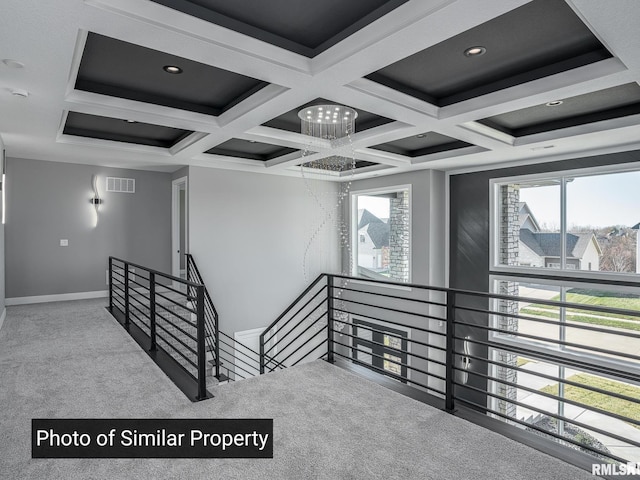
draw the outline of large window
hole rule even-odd
[[[640,263],[638,259],[638,231],[640,220],[640,171],[624,171],[620,172],[585,173],[579,172],[555,176],[527,177],[492,182],[494,206],[493,227],[493,267],[510,270],[522,268],[534,268],[543,269],[550,273],[562,271],[565,276],[571,272],[579,272],[577,276],[598,276],[603,274],[631,276],[640,273]]]
[[[352,205],[351,224],[352,238],[357,240],[352,243],[352,275],[373,279],[388,280],[406,283],[411,281],[410,241],[411,235],[411,212],[410,187],[405,186],[389,189],[352,193]]]

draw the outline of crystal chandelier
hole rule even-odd
[[[318,206],[320,213],[319,224],[313,229],[304,251],[303,264],[305,279],[310,282],[310,256],[316,253],[313,249],[322,230],[327,227],[334,227],[339,235],[341,250],[347,250],[343,258],[349,259],[342,273],[346,275],[351,275],[352,261],[348,224],[343,220],[341,211],[349,193],[356,165],[352,139],[358,114],[354,109],[340,105],[329,104],[307,107],[299,111],[298,115],[301,121],[301,133],[309,137],[309,142],[302,154],[301,171],[308,192]],[[335,329],[341,332],[347,319],[337,311],[333,320]],[[337,193],[333,186],[329,188],[329,180],[340,180]],[[341,288],[334,291],[337,303],[341,303],[340,298],[343,292]]]

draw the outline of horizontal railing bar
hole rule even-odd
[[[125,279],[125,275],[117,270],[111,270],[111,274],[117,276],[118,276],[123,279]]]
[[[142,307],[148,309],[150,308],[149,305],[145,305],[137,296],[128,295],[130,301],[130,305],[133,305],[133,303],[131,303],[131,300],[134,301]],[[150,301],[150,300],[148,297],[142,296],[144,298]],[[139,310],[141,314],[145,315],[144,314],[143,312]]]
[[[157,338],[161,340],[164,344],[159,346],[163,349],[163,345],[169,346],[169,347],[195,368],[197,369],[197,363],[194,362],[188,357],[180,350],[174,345],[160,334],[156,333]],[[195,378],[195,377],[192,373],[191,375]],[[170,352],[166,352],[169,353],[171,356]]]
[[[424,374],[441,380],[446,381],[446,378],[437,374],[431,373],[410,365],[387,358],[382,355],[377,354],[372,352],[368,352],[360,349],[359,348],[342,343],[334,339],[334,344],[340,345],[353,350],[363,353],[367,355],[375,356],[375,357],[401,366]]]
[[[456,310],[462,310],[491,315],[496,316],[512,318],[540,323],[548,324],[557,327],[573,328],[598,332],[640,339],[640,334],[623,331],[619,333],[608,328],[596,327],[588,324],[584,324],[568,319],[564,322],[560,322],[559,320],[552,320],[524,315],[506,313],[468,307],[455,307]],[[616,318],[611,318],[611,320],[616,320]],[[571,315],[568,311],[567,315]]]
[[[361,340],[362,343],[369,343],[380,346],[384,347],[386,349],[391,350],[400,354],[406,354],[406,355],[424,360],[444,366],[446,365],[446,363],[435,359],[430,358],[414,353],[410,352],[407,350],[402,350],[387,346],[382,343],[376,341],[364,339],[347,333],[331,329],[331,332],[338,333],[345,335],[351,338]]]
[[[324,317],[327,312],[325,311],[326,312],[322,312],[320,316],[319,316],[315,319],[303,330],[299,333],[297,337],[294,338],[288,343],[283,347],[281,348],[277,354],[282,354],[287,348],[295,343],[295,341],[308,331],[310,328],[314,327],[317,322]],[[309,317],[305,317],[300,323],[308,318]],[[271,350],[270,348],[269,351]]]
[[[198,287],[202,286],[201,284],[193,283],[175,276],[171,275],[137,264],[130,262],[111,256],[110,258],[114,260],[118,261],[125,265],[128,265],[146,272],[150,273],[181,283],[189,286]],[[136,269],[136,276],[138,273]]]
[[[156,317],[160,318],[173,327],[195,342],[197,342],[197,336],[192,335],[194,334],[189,333],[180,327],[174,324],[169,321],[159,313],[156,313]],[[160,322],[156,325],[160,326]],[[194,349],[194,353],[196,353],[195,351]]]
[[[234,368],[234,374],[236,368],[241,370],[252,376],[256,376],[250,372],[239,365],[234,361],[230,361],[229,363],[233,364]],[[226,350],[220,347],[220,351],[226,354],[232,359],[237,359],[234,354],[233,354]],[[221,355],[221,360],[225,360],[226,359],[222,356]]]
[[[405,327],[428,333],[446,337],[446,333],[439,332],[429,329],[421,327],[415,326],[411,326],[405,323],[397,322],[366,314],[362,314],[356,313],[346,310],[344,310],[334,306],[334,311],[338,311],[344,313],[358,316],[364,318],[378,321],[386,323],[393,325]],[[448,321],[445,319],[433,319],[444,322]]]
[[[247,350],[253,354],[259,359],[260,356],[260,353],[254,350],[242,343],[231,337],[224,332],[220,331],[219,334],[231,340],[237,345],[238,345]],[[276,361],[278,360],[273,359],[274,362],[279,364],[280,363]],[[273,357],[269,357],[265,354],[265,358],[271,358]],[[246,355],[248,354],[244,353],[242,354]]]
[[[183,317],[179,314],[170,310],[166,307],[163,305],[156,302],[156,306],[161,308],[165,311],[169,313],[171,315],[178,318],[178,319],[194,328],[197,328],[197,323],[195,323],[190,320],[188,320]],[[166,319],[168,322],[173,324],[173,322],[171,322],[167,319]]]
[[[420,341],[407,337],[397,337],[395,338],[399,338],[402,340],[430,348],[433,348],[445,352],[447,348],[439,346]],[[362,325],[358,324],[349,323],[345,323],[344,322],[345,326],[350,326],[352,330],[355,328],[362,328],[374,332],[378,333],[389,334],[389,332],[384,330],[373,329],[367,326]],[[344,334],[349,335],[342,332],[343,331],[333,330],[337,333]],[[357,336],[353,338],[361,338]]]
[[[156,292],[157,292],[161,289],[163,292],[164,290],[173,292],[177,294],[183,298],[187,301],[195,301],[196,297],[189,294],[187,289],[187,292],[176,289],[169,285],[167,285],[156,282],[157,286]]]
[[[156,290],[155,295],[156,293],[156,297],[159,297],[175,305],[188,312],[195,314],[197,314],[196,310],[189,307],[171,298],[164,295],[160,292]],[[157,301],[158,305],[163,305],[161,304]],[[187,299],[187,296],[183,298]],[[186,301],[189,302],[189,300]]]
[[[459,356],[477,360],[480,362],[491,364],[504,368],[518,371],[522,373],[573,386],[614,397],[623,400],[633,402],[638,402],[638,398],[629,397],[625,395],[612,392],[592,386],[550,375],[525,369],[522,366],[512,365],[471,354],[455,351],[454,353]],[[589,373],[589,375],[593,375],[593,373]]]
[[[290,334],[294,331],[306,320],[320,308],[326,306],[324,302],[319,302],[314,308],[298,321],[296,325],[291,328],[283,335],[278,337],[278,338],[265,352],[266,355],[281,342]],[[269,338],[266,342],[269,342],[277,333],[277,332]],[[287,325],[288,321],[281,327],[282,329]],[[296,318],[298,311],[295,316],[291,317],[290,319]],[[322,313],[323,316],[326,312],[326,311]]]
[[[431,305],[445,307],[447,306],[446,303],[442,303],[429,300],[409,298],[396,295],[380,293],[354,289],[353,288],[341,287],[335,285],[331,288],[343,291],[348,291],[356,293],[360,293],[368,295],[372,295],[378,297],[385,297],[414,302],[418,303]]]
[[[324,329],[320,329],[322,330],[319,330],[314,334],[310,337],[296,349],[288,355],[288,356],[281,360],[281,363],[284,364],[290,357],[296,353],[303,347],[309,343],[312,339],[316,338],[318,334],[324,332]]]
[[[385,375],[400,381],[419,386],[429,391],[432,391],[444,395],[444,393],[432,387],[430,387],[414,380],[400,376],[376,366],[363,362],[355,358],[350,357],[340,353],[341,352],[333,351],[334,355],[340,356],[352,362],[360,365],[366,368],[377,371]]]
[[[150,291],[149,286],[146,286],[142,285],[135,281],[130,279],[129,282],[129,291],[133,291],[135,295],[143,296],[145,298],[150,298],[143,295],[142,292],[138,291],[133,287],[130,285],[132,284],[140,286],[140,288],[147,292]]]
[[[147,325],[147,329],[148,325],[144,323],[145,322],[141,319],[143,318],[148,321],[150,321],[149,317],[141,310],[135,305],[134,304],[130,302],[129,304],[130,310],[130,312],[133,316],[133,310],[139,312],[142,317],[142,318],[137,317],[143,324]]]
[[[263,339],[263,343],[265,344],[271,340],[276,334],[287,326],[293,319],[297,317],[299,313],[303,310],[323,292],[327,288],[326,284],[317,292],[302,306],[296,311],[296,313],[290,316],[285,323],[278,328],[278,331],[274,332],[268,339]],[[316,306],[312,312],[318,307]],[[265,330],[266,333],[269,330]],[[323,304],[321,302],[319,305]]]
[[[449,292],[464,296],[471,296],[483,298],[489,298],[532,303],[539,303],[547,305],[595,311],[598,312],[637,316],[640,317],[640,311],[634,311],[604,307],[598,307],[590,305],[533,298],[529,297],[518,297],[504,294],[488,293],[459,289],[455,289],[443,287],[427,286],[416,284],[395,282],[379,280],[373,280],[357,277],[335,274],[331,274],[331,277],[375,284],[401,286],[407,288],[416,288],[424,290],[443,292]],[[607,285],[616,285],[625,283],[601,279],[595,282],[571,277],[550,277],[556,279],[562,279],[573,282]],[[504,274],[496,272],[489,272],[492,273],[504,275]],[[535,278],[535,276],[531,275],[526,278],[532,277]],[[637,285],[629,283],[629,285],[637,286]]]
[[[239,351],[235,349],[233,345],[221,339],[219,341],[220,343],[225,345],[232,349],[236,352],[240,352]],[[254,362],[259,366],[260,363],[258,359],[253,358],[243,353],[241,353],[241,354],[246,356],[248,360]],[[236,359],[240,359],[236,353],[232,354]],[[249,363],[247,361],[243,360],[241,360],[245,363]],[[230,354],[232,353],[228,352],[226,352]]]
[[[446,322],[446,318],[436,317],[430,315],[418,313],[408,312],[398,309],[376,305],[369,304],[348,299],[330,296],[330,298],[341,301],[359,305],[393,312],[395,313],[399,313],[416,317],[429,319]],[[357,315],[357,312],[351,312],[352,314]]]
[[[156,333],[156,336],[168,345],[169,345],[184,358],[189,360],[193,366],[197,368],[197,363],[196,363],[188,357],[186,353],[178,349],[177,346],[172,343],[169,339],[158,333]],[[182,341],[176,337],[172,333],[161,327],[161,328],[174,339],[196,356],[197,352]]]
[[[112,297],[114,302],[115,303],[121,307],[122,307],[121,310],[124,314],[126,308],[124,303],[121,303],[125,301],[124,300],[120,301],[120,297],[114,296]]]
[[[559,436],[555,433],[525,422],[515,418],[481,405],[475,402],[459,397],[455,397],[457,401],[461,402],[480,410],[503,418],[511,422],[517,423],[521,425],[551,436],[555,438],[572,444],[590,451],[607,457],[617,461],[626,463],[627,461],[610,453],[608,453],[590,446],[576,441],[568,437]],[[466,389],[466,386],[461,387]]]
[[[454,336],[455,339],[485,346],[499,350],[506,350],[517,354],[538,359],[546,363],[555,363],[577,369],[600,373],[614,377],[623,378],[640,384],[640,376],[634,374],[629,372],[579,360],[556,355],[550,352],[541,352],[537,350],[524,348],[519,346],[515,346],[511,344],[492,342]]]
[[[290,310],[294,308],[296,304],[304,298],[317,284],[326,274],[320,274],[289,306],[263,331],[262,335],[271,330]],[[261,343],[265,343],[264,338],[263,338]],[[325,286],[322,288],[326,288],[326,284]]]
[[[455,325],[463,325],[468,327],[477,328],[487,331],[497,332],[512,336],[516,336],[520,338],[525,338],[542,341],[558,345],[567,346],[614,356],[627,358],[640,361],[640,356],[622,352],[617,352],[592,346],[556,339],[552,339],[544,337],[512,331],[481,325],[472,324],[455,320]]]
[[[291,366],[292,367],[296,365],[301,361],[307,357],[309,355],[322,346],[326,343],[327,343],[327,339],[324,339],[323,341],[319,343],[303,357],[302,357],[293,363]]]
[[[480,372],[469,370],[463,370],[458,367],[454,366],[455,370],[461,371],[481,377],[491,381],[526,391],[538,395],[555,400],[560,400],[559,397],[553,395],[533,388],[491,376]],[[565,403],[598,413],[629,423],[640,426],[640,421],[598,408],[591,406],[566,398],[562,398],[561,401]]]
[[[529,409],[537,412],[577,426],[588,429],[635,446],[640,447],[640,442],[636,442],[633,440],[599,428],[593,425],[586,424],[573,419],[568,418],[551,411],[545,410],[538,407],[499,395],[468,384],[462,384],[454,380],[454,383],[462,387],[474,390],[482,394],[486,394],[492,397],[502,401]],[[559,396],[559,401],[562,401]]]

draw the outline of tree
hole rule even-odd
[[[606,244],[602,245],[602,257],[600,263],[600,270],[614,272],[635,272],[635,251],[636,247],[635,242],[635,236],[628,235],[622,236],[612,236]]]

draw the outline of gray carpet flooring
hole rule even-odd
[[[11,307],[0,335],[0,479],[400,479],[585,480],[594,478],[588,473],[497,434],[386,389],[320,360],[280,372],[214,388],[215,399],[191,404],[104,310],[104,300],[81,301]],[[274,418],[274,459],[31,459],[31,418]]]

